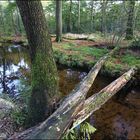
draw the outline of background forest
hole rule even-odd
[[[63,33],[69,33],[67,32],[76,33],[93,33],[98,32],[105,33],[103,32],[110,33],[115,33],[113,32],[120,34],[125,33],[129,11],[129,1],[100,1],[88,0],[90,1],[83,0],[79,2],[75,0],[67,1],[68,0],[63,0],[62,3],[62,21]],[[4,1],[6,2],[0,2],[0,20],[1,24],[0,29],[1,33],[10,34],[25,33],[19,12],[15,2],[10,1],[8,2]],[[56,8],[55,1],[44,1],[42,2],[43,4],[44,12],[46,16],[48,22],[50,33],[55,34],[55,29],[56,25],[55,18],[55,10]],[[134,29],[136,33],[140,30],[140,14],[139,16],[140,9],[140,5],[138,1],[136,1],[135,4],[135,9],[133,17],[134,21]]]

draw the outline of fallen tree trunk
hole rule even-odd
[[[83,109],[79,112],[78,113],[76,116],[75,121],[74,119],[73,125],[71,129],[75,128],[78,125],[88,118],[91,114],[97,110],[104,104],[116,93],[130,80],[135,73],[136,69],[135,67],[134,67],[129,70],[129,71],[125,73],[120,77],[107,86],[99,92],[93,95],[86,100],[83,106]]]
[[[18,135],[11,137],[11,139],[60,139],[61,137],[71,124],[73,123],[73,125],[72,129],[74,128],[82,122],[87,118],[95,111],[98,109],[116,93],[130,80],[135,73],[135,67],[134,67],[120,77],[109,85],[100,91],[100,92],[93,95],[86,100],[83,100],[82,96],[79,92],[81,99],[81,103],[79,98],[75,99],[78,102],[71,100],[70,96],[66,98],[58,110],[53,114],[45,121],[40,125],[38,127],[34,127],[29,129]],[[69,102],[75,102],[75,105],[72,105],[74,104]],[[83,80],[86,80],[87,76],[86,78]],[[81,82],[80,86],[82,84]],[[80,91],[80,92],[84,93],[81,91]]]
[[[64,34],[63,37],[64,39],[73,40],[88,40],[88,35],[80,34],[76,34],[66,33],[68,34]]]
[[[31,128],[18,135],[11,137],[11,139],[59,139],[69,127],[70,124],[71,126],[72,121],[78,110],[81,110],[83,104],[85,100],[87,93],[89,89],[93,83],[99,71],[104,63],[108,57],[108,55],[100,59],[87,75],[74,89],[62,102],[60,106],[47,120],[43,122],[40,126]]]

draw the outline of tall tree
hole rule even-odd
[[[78,0],[78,34],[80,31],[80,19],[81,21],[80,17],[81,13],[80,15],[80,6],[81,8],[80,4],[81,6],[80,0]]]
[[[94,8],[93,10],[94,4],[94,0],[91,0],[91,26],[90,24],[91,28],[90,26],[91,29],[90,29],[92,33],[93,27],[93,14]]]
[[[1,28],[0,28],[4,33],[5,31],[5,26],[4,22],[3,9],[2,5],[0,5],[0,18]]]
[[[106,0],[101,0],[101,32],[105,34],[107,30],[106,23],[106,12],[108,1]]]
[[[21,21],[19,13],[19,10],[17,6],[16,7],[16,20],[18,29],[18,33],[21,33]]]
[[[51,39],[49,34],[46,20],[45,16],[43,12],[43,8],[40,0],[34,1],[26,1],[16,0],[19,9],[23,22],[27,35],[28,40],[30,48],[31,61],[32,65],[31,68],[32,84],[31,82],[32,87],[31,100],[30,98],[29,111],[30,111],[29,116],[32,122],[32,124],[34,124],[44,119],[49,115],[50,111],[52,111],[53,107],[53,103],[57,101],[59,97],[58,92],[58,78],[56,65],[53,57],[53,53]]]
[[[70,0],[69,9],[69,14],[67,28],[67,32],[71,32],[72,28],[72,24],[71,26],[72,22],[71,24],[72,17],[71,12],[72,14],[72,0]]]
[[[132,1],[128,1],[129,4],[128,9],[129,7],[128,12],[128,18],[127,22],[126,35],[126,39],[131,40],[133,37],[133,30],[134,16],[134,12],[135,4],[135,0],[130,0]]]
[[[57,42],[61,42],[62,40],[62,0],[56,0],[56,40]]]

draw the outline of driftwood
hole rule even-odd
[[[88,74],[76,87],[63,101],[61,104],[61,105],[50,117],[39,126],[36,127],[36,126],[25,131],[24,132],[17,135],[11,137],[10,139],[47,139],[45,138],[52,139],[59,139],[62,135],[68,129],[72,122],[74,117],[79,109],[80,111],[82,107],[82,103],[83,104],[86,97],[88,91],[96,77],[99,71],[106,60],[107,58],[107,56],[105,56],[99,60],[96,64],[90,71]]]
[[[77,114],[75,119],[73,123],[73,125],[71,129],[75,128],[78,125],[88,118],[91,114],[97,110],[104,104],[116,93],[130,80],[135,73],[136,69],[135,67],[134,67],[129,70],[129,71],[125,73],[120,77],[107,86],[99,92],[93,95],[87,99],[86,100],[83,106],[83,109],[79,112]]]

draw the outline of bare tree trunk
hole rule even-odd
[[[19,10],[17,6],[16,8],[17,20],[18,32],[19,33],[21,34],[21,26],[20,19]]]
[[[16,23],[14,17],[13,13],[14,13],[12,9],[11,13],[12,23],[14,34],[17,35],[18,31]]]
[[[81,13],[80,15],[80,0],[78,0],[78,33],[80,33],[80,19],[81,21],[80,17]]]
[[[4,19],[2,6],[0,4],[0,10],[1,20],[1,24],[3,28],[3,32],[5,33],[5,28]]]
[[[61,42],[62,40],[62,0],[56,0],[56,40],[57,42]]]
[[[46,117],[50,115],[53,109],[54,105],[54,103],[58,101],[60,97],[59,95],[58,82],[58,78],[56,65],[53,57],[53,53],[51,39],[49,34],[46,20],[45,16],[43,12],[43,8],[41,2],[42,1],[26,1],[16,0],[19,9],[23,22],[27,35],[28,40],[30,47],[30,52],[32,67],[31,65],[32,91],[29,109],[29,118],[30,122],[29,123],[35,124],[40,121],[44,120]]]
[[[101,32],[104,33],[104,36],[107,31],[106,18],[106,10],[108,2],[107,0],[102,0],[101,5],[101,11],[102,15],[101,20]]]
[[[126,38],[127,40],[131,40],[133,37],[133,30],[134,16],[134,12],[135,4],[135,0],[130,0],[132,1],[128,1],[129,5],[128,17],[127,24],[126,34]]]
[[[68,21],[67,28],[67,32],[71,32],[72,28],[72,24],[71,19],[72,21],[72,14],[71,16],[72,10],[72,0],[70,0],[69,13]]]
[[[8,92],[7,91],[6,80],[6,62],[5,58],[2,58],[3,68],[2,82],[3,92],[4,93]]]
[[[91,33],[93,30],[93,16],[94,14],[93,13],[94,9],[93,11],[94,4],[94,0],[91,0],[91,20],[90,27],[91,25],[90,29],[91,27]]]

